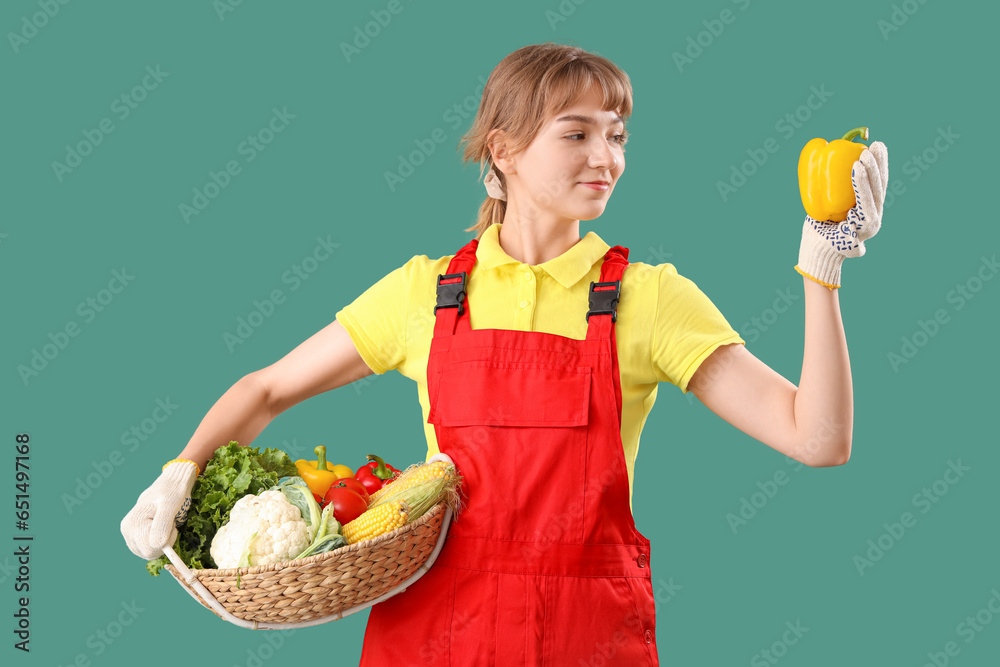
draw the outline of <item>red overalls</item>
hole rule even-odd
[[[362,667],[424,665],[447,667],[482,666],[658,665],[649,540],[637,531],[629,505],[627,473],[621,436],[621,396],[613,318],[614,305],[602,291],[614,290],[627,266],[628,249],[617,245],[606,253],[599,283],[591,287],[591,308],[606,314],[590,314],[586,340],[546,333],[496,329],[470,329],[469,301],[460,295],[461,308],[438,306],[427,371],[430,408],[428,423],[434,423],[439,450],[450,455],[464,479],[462,489],[465,506],[452,523],[445,544],[432,568],[405,592],[371,607],[361,658]],[[460,291],[463,279],[450,274],[472,274],[478,239],[461,248],[439,280],[438,294]]]

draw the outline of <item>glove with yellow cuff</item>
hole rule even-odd
[[[135,554],[147,560],[155,559],[163,554],[163,547],[173,545],[177,537],[177,527],[185,523],[191,500],[191,490],[200,471],[196,462],[176,458],[165,465],[161,474],[139,497],[135,505],[121,522],[121,531],[130,550]]]

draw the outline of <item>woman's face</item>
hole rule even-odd
[[[515,173],[506,175],[508,186],[508,204],[513,204],[518,214],[532,218],[553,217],[562,220],[591,220],[601,215],[625,166],[623,145],[627,137],[622,119],[613,111],[602,110],[600,93],[592,88],[586,96],[547,119],[530,145],[521,153],[513,157]],[[583,184],[603,180],[605,187],[590,187]]]

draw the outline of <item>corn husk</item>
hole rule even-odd
[[[423,463],[412,465],[398,475],[392,483],[385,487],[379,497],[369,505],[369,509],[388,502],[404,500],[409,506],[408,522],[412,522],[421,516],[443,499],[456,515],[461,509],[461,497],[459,491],[462,479],[453,464],[448,464],[445,469],[447,474],[441,477],[433,477],[425,481],[414,483],[413,478],[420,474],[422,468],[428,464]]]

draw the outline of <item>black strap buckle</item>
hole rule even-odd
[[[457,307],[459,316],[464,313],[464,308],[462,304],[466,298],[467,272],[453,274],[439,274],[437,281],[437,304],[434,309],[435,316],[439,308]],[[461,278],[461,282],[442,283],[443,280],[456,279]]]
[[[617,307],[620,296],[620,280],[616,281],[602,282],[591,282],[589,298],[589,304],[590,308],[587,313],[586,317],[588,324],[590,315],[597,315],[608,314],[612,315],[612,322],[616,322],[617,316]],[[615,289],[598,289],[596,288],[608,288],[612,287]]]

